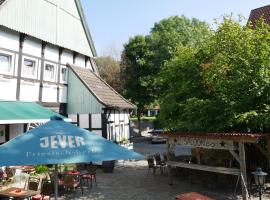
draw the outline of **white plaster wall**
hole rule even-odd
[[[124,118],[125,116],[125,124],[129,123],[129,118],[130,116],[128,112],[125,112],[124,116],[125,114]]]
[[[121,140],[120,135],[119,126],[116,126],[115,128],[116,140],[119,141]]]
[[[125,138],[129,139],[130,138],[129,125],[125,125]]]
[[[73,61],[73,53],[72,52],[68,50],[64,50],[62,53],[61,58],[61,63],[65,65],[68,63],[71,63],[72,65]]]
[[[59,86],[59,102],[63,103],[67,103],[67,87],[65,86]]]
[[[80,114],[79,117],[79,121],[80,125],[78,125],[82,128],[89,128],[89,115],[87,114]]]
[[[39,93],[39,83],[30,82],[30,81],[21,80],[21,82],[20,87],[21,85],[20,92],[20,100],[27,101],[38,101]]]
[[[16,100],[16,91],[17,83],[17,79],[10,79],[4,78],[0,76],[0,99],[7,100]]]
[[[86,64],[86,68],[91,70],[92,72],[93,70],[93,68],[90,62],[90,60],[87,60]]]
[[[50,60],[56,62],[58,62],[59,56],[59,51],[58,47],[57,47],[53,45],[48,44],[45,49],[44,56],[45,59]]]
[[[40,40],[35,39],[31,37],[26,37],[23,48],[23,53],[24,53],[38,57],[41,57],[41,52],[42,44]]]
[[[75,64],[79,66],[80,67],[85,68],[85,57],[83,55],[79,54],[76,58],[75,60]]]
[[[115,124],[119,124],[119,118],[120,116],[118,111],[116,111],[115,114]]]
[[[120,121],[124,120],[125,115],[124,117],[124,111],[120,111],[119,118],[119,120],[122,120]]]
[[[42,102],[57,102],[57,85],[49,84],[43,84],[42,93]]]
[[[101,128],[102,126],[101,118],[101,114],[92,114],[91,116],[92,128]]]
[[[11,124],[9,129],[10,131],[10,139],[12,139],[20,134],[22,134],[24,131],[24,125],[22,124]]]
[[[3,27],[0,27],[0,47],[8,49],[15,51],[19,51],[19,33],[17,33],[13,31],[11,31]]]

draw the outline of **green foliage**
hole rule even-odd
[[[196,19],[189,19],[183,16],[175,16],[163,20],[155,24],[148,36],[142,36],[138,35],[130,39],[128,43],[124,46],[124,50],[122,54],[121,64],[123,69],[122,74],[122,79],[124,82],[124,96],[128,98],[138,106],[138,116],[139,118],[145,106],[154,103],[163,90],[163,86],[160,81],[158,76],[162,66],[164,65],[165,61],[170,60],[174,54],[178,45],[185,45],[196,46],[203,43],[203,42],[210,34],[209,28],[207,24]]]
[[[123,86],[120,79],[120,71],[121,71],[120,67],[120,63],[113,58],[109,56],[104,56],[106,57],[99,57],[95,59],[99,70],[100,76],[112,87],[118,92],[121,93],[123,90],[122,86]]]
[[[35,168],[36,174],[40,174],[48,172],[48,167],[44,165],[37,165]]]
[[[261,21],[255,30],[249,26],[242,26],[239,22],[235,21],[230,18],[225,18],[223,22],[219,24],[217,30],[206,40],[204,44],[196,46],[188,45],[179,45],[175,54],[164,66],[160,74],[160,79],[166,87],[161,97],[161,113],[160,118],[164,126],[177,128],[179,130],[187,132],[239,131],[265,131],[269,129],[269,94],[270,46],[270,36],[269,27]]]

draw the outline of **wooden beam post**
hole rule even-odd
[[[242,194],[243,200],[247,200],[248,198],[247,182],[246,167],[246,166],[245,149],[244,144],[243,142],[239,142],[239,155],[240,163],[241,179],[241,184]]]
[[[173,153],[174,155],[175,147],[175,142],[173,140],[167,139],[167,143],[166,141],[167,147],[167,159],[169,162],[172,158]],[[168,166],[168,183],[169,185],[173,185],[172,169],[171,166]]]
[[[268,158],[268,162],[269,164],[268,165],[270,166],[270,137],[267,137],[267,158]],[[268,173],[270,173],[270,169],[268,169]],[[270,167],[269,167],[270,168]]]

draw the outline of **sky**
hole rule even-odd
[[[147,35],[155,23],[165,18],[177,15],[184,15],[190,18],[194,17],[213,25],[213,19],[220,19],[223,15],[232,13],[236,15],[241,14],[244,18],[248,19],[251,10],[266,5],[270,5],[270,0],[81,0],[93,40],[99,56],[110,55],[118,59],[123,48],[123,44],[127,43],[129,38],[138,34]]]

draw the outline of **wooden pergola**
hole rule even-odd
[[[190,133],[186,134],[173,132],[166,132],[161,135],[167,139],[167,149],[168,161],[169,181],[171,185],[172,183],[171,169],[175,167],[187,168],[192,169],[225,174],[234,175],[238,176],[241,180],[241,184],[242,196],[244,200],[247,200],[248,196],[247,182],[246,165],[245,147],[245,143],[250,143],[255,145],[263,154],[267,156],[269,163],[270,159],[270,139],[269,134],[248,133],[203,133],[205,134]],[[170,160],[170,155],[174,154],[176,145],[186,146],[198,149],[198,148],[222,150],[228,150],[237,162],[239,163],[240,167],[239,169],[235,168],[220,167],[201,165],[199,156],[197,156],[197,164],[193,164],[185,162],[174,161]],[[261,139],[267,140],[268,149],[266,150],[260,147],[258,143]]]

